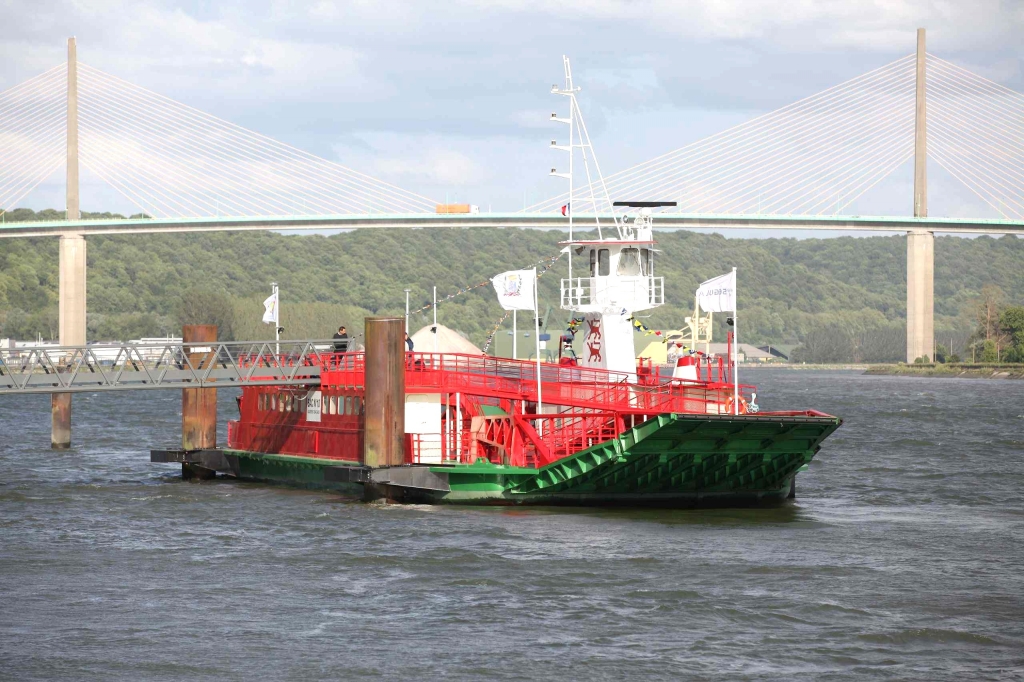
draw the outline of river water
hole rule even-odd
[[[9,679],[506,679],[912,679],[927,680],[1024,678],[1024,382],[868,376],[843,372],[750,370],[743,379],[759,384],[764,409],[817,408],[847,420],[798,481],[798,500],[777,509],[671,511],[445,508],[366,505],[331,493],[231,481],[183,482],[175,466],[148,464],[148,449],[179,443],[180,395],[174,391],[75,396],[73,450],[49,451],[48,396],[0,397],[0,678]],[[221,391],[221,418],[234,414],[231,392]]]

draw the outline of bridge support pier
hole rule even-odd
[[[929,360],[934,360],[933,346],[934,342],[934,233],[929,231],[913,231],[907,233],[907,363],[925,355]]]

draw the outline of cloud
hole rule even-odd
[[[372,141],[360,135],[361,145],[349,147],[342,143],[335,146],[335,151],[340,162],[351,167],[359,168],[372,175],[389,178],[394,183],[406,186],[419,185],[434,185],[456,188],[491,179],[491,172],[477,161],[466,154],[449,147],[450,143],[435,136],[410,136],[372,135]]]

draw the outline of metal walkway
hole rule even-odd
[[[245,385],[301,385],[319,382],[321,368],[331,354],[331,342],[318,340],[272,342],[168,343],[71,346],[43,346],[0,350],[0,395],[39,393],[74,393],[121,390],[231,387]]]

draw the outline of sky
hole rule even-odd
[[[973,1],[655,0],[578,0],[568,3],[527,0],[449,0],[445,2],[225,2],[0,0],[0,91],[64,61],[66,37],[77,36],[79,61],[217,116],[434,199],[475,203],[483,210],[512,211],[564,191],[563,183],[547,175],[559,154],[548,147],[555,131],[548,117],[565,103],[550,94],[551,84],[560,82],[563,53],[572,59],[581,106],[605,174],[654,157],[913,53],[917,27],[928,29],[928,51],[1024,93],[1024,2]],[[929,168],[931,216],[997,217],[995,213],[933,163]],[[863,214],[909,214],[913,173],[907,165],[859,199],[854,209]],[[82,210],[133,211],[132,205],[84,172]],[[21,203],[32,208],[63,207],[63,173],[57,173]]]

